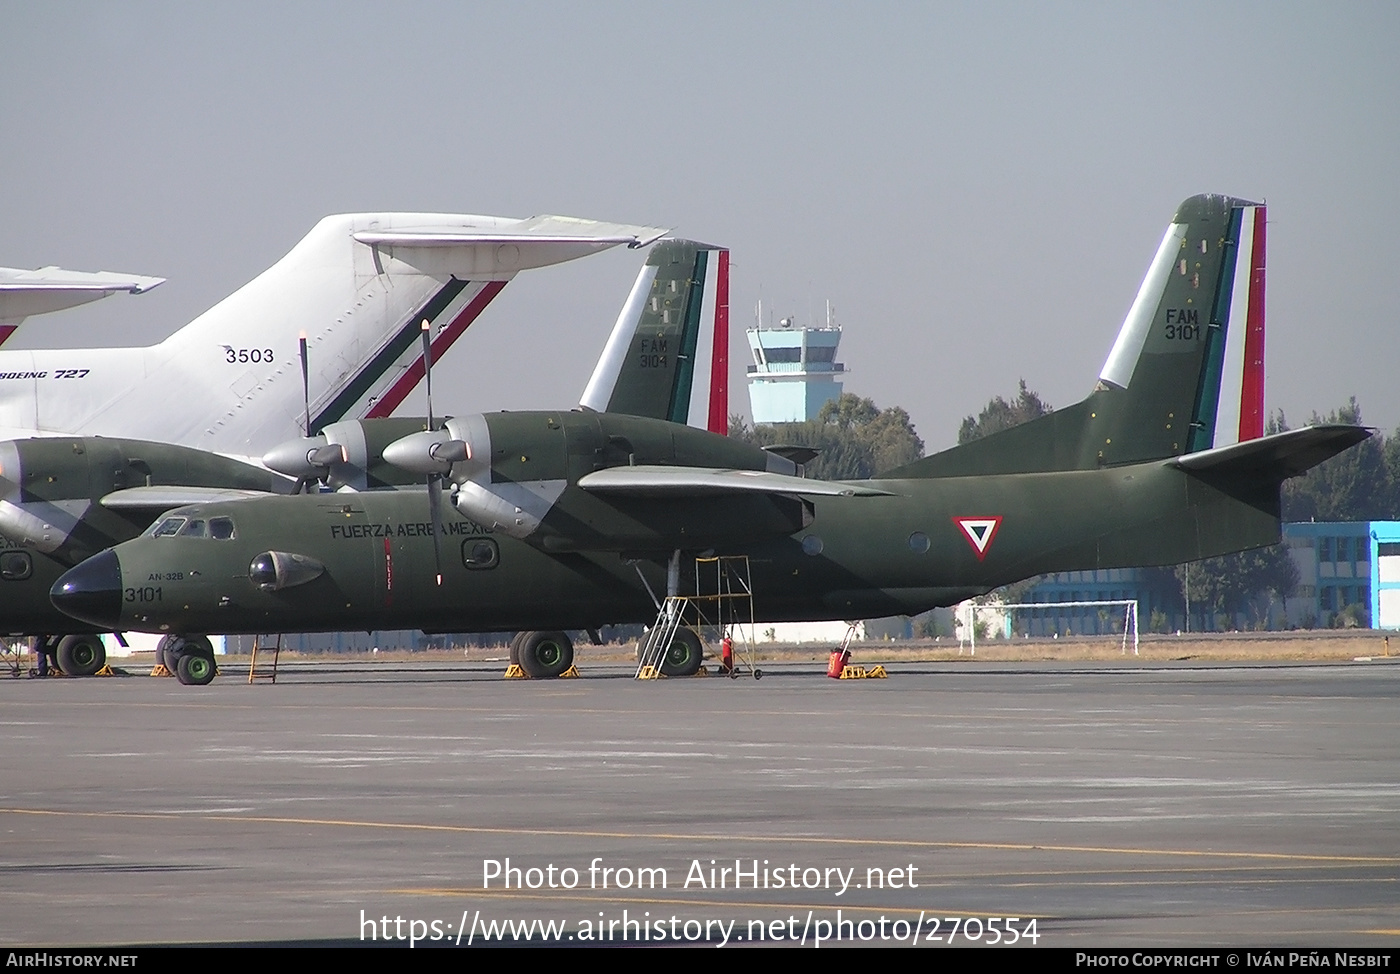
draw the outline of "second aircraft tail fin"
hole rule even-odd
[[[688,240],[664,240],[653,247],[620,313],[579,404],[586,408],[671,421],[722,433],[727,433],[728,315],[728,250]]]
[[[893,472],[889,476],[934,477],[1084,469],[1164,459],[1256,438],[1263,434],[1265,206],[1222,195],[1199,195],[1182,202],[1167,230],[1088,399],[1022,425],[934,455]]]

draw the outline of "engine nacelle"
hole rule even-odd
[[[283,442],[263,455],[262,461],[268,468],[297,479],[322,479],[330,488],[360,490],[390,486],[405,486],[421,482],[418,474],[385,460],[388,447],[414,433],[446,439],[442,432],[425,431],[426,420],[412,417],[387,418],[343,421],[326,425],[319,435]]]
[[[331,467],[347,463],[349,459],[348,451],[344,444],[330,443],[324,435],[320,436],[285,442],[266,452],[261,458],[264,465],[270,469],[291,477],[300,478],[321,477]]]
[[[491,459],[491,439],[485,416],[475,414],[449,419],[441,429],[418,432],[402,438],[384,448],[383,457],[386,462],[406,471],[420,475],[449,475],[454,479],[465,479],[488,467]]]
[[[475,481],[463,482],[452,495],[452,502],[462,514],[489,530],[501,532],[515,538],[524,539],[535,533],[566,485],[564,480],[556,480],[525,484],[511,483],[485,484]]]
[[[14,543],[46,553],[53,553],[66,542],[77,524],[78,518],[62,508],[51,504],[37,504],[21,505],[0,498],[0,534]]]

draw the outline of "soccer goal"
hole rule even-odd
[[[1121,643],[1121,652],[1125,655],[1130,634],[1134,656],[1139,654],[1138,600],[1098,600],[994,604],[978,605],[972,602],[965,603],[958,614],[963,615],[962,633],[959,637],[959,648],[960,654],[965,641],[969,647],[971,655],[975,655],[977,613],[1003,616],[1008,639],[1011,632],[1011,622],[1016,611],[1033,610],[1062,610],[1076,608],[1124,608],[1124,625]]]

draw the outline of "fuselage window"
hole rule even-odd
[[[30,554],[23,551],[9,550],[0,553],[0,579],[17,581],[24,580],[30,577],[32,573],[32,560]]]
[[[499,550],[495,541],[490,539],[474,539],[470,538],[465,540],[462,545],[462,557],[465,567],[476,570],[495,568],[499,563]]]

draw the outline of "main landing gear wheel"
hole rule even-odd
[[[660,665],[660,672],[666,676],[682,677],[695,675],[700,669],[703,659],[703,648],[700,638],[693,630],[682,627],[677,629]]]
[[[521,633],[518,644],[518,664],[529,677],[538,679],[559,677],[573,665],[573,645],[565,633],[554,631]]]
[[[520,646],[524,636],[528,634],[522,631],[515,634],[512,638],[509,648],[509,662],[514,665],[520,665],[520,660],[519,656]]]
[[[217,671],[211,642],[205,636],[195,635],[186,637],[174,636],[165,637],[170,641],[161,640],[164,646],[164,659],[167,669],[172,670],[183,685],[205,685],[212,680]]]
[[[183,685],[207,685],[215,677],[216,667],[213,657],[195,653],[188,653],[181,656],[177,665],[177,677]]]
[[[90,676],[96,674],[106,663],[105,648],[97,634],[79,634],[66,636],[59,642],[56,655],[59,667],[68,676]]]

